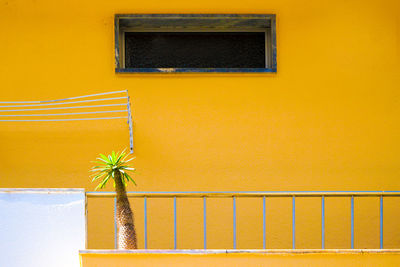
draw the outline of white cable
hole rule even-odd
[[[122,99],[127,99],[127,97],[117,97],[113,98],[96,99],[90,100],[84,100],[72,102],[58,103],[38,104],[20,105],[14,105],[4,106],[0,106],[0,108],[20,107],[38,106],[42,106],[57,105],[64,105],[80,103],[87,102],[91,102],[104,101]]]
[[[70,113],[65,113],[47,114],[21,114],[15,115],[17,114],[7,115],[0,115],[0,117],[16,117],[35,116],[55,116],[74,115],[80,115],[87,114],[106,113],[111,113],[122,112],[126,112],[129,110],[114,110],[112,111],[98,111],[88,112]]]
[[[4,112],[27,111],[33,111],[48,110],[65,109],[83,108],[89,108],[100,107],[117,106],[126,106],[127,104],[128,103],[124,103],[122,104],[109,104],[101,105],[83,106],[65,107],[46,108],[32,109],[25,109],[7,110],[0,110],[0,112]]]
[[[103,93],[94,94],[81,96],[73,97],[62,99],[51,100],[39,101],[8,101],[4,102],[0,101],[0,104],[4,104],[19,103],[42,103],[51,102],[66,101],[74,99],[85,98],[95,96],[113,94],[122,93],[126,93],[127,91],[128,90],[125,90],[121,91],[115,91]]]
[[[0,120],[0,122],[29,122],[54,121],[72,121],[89,120],[95,120],[112,119],[126,119],[129,117],[104,117],[102,118],[86,118],[68,119],[53,119],[35,120]]]

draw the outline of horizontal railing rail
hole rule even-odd
[[[174,249],[177,249],[177,198],[203,198],[203,239],[204,249],[207,249],[207,198],[232,198],[232,208],[233,214],[232,218],[233,234],[233,248],[237,249],[237,211],[236,202],[237,198],[261,198],[263,205],[262,209],[263,219],[263,249],[267,249],[266,242],[266,198],[280,197],[291,198],[292,206],[292,249],[296,249],[296,198],[314,197],[321,198],[321,249],[325,249],[325,199],[331,197],[346,197],[350,199],[351,241],[351,249],[354,249],[354,199],[360,197],[375,197],[379,198],[379,249],[383,251],[383,197],[400,197],[400,191],[195,191],[191,192],[187,191],[182,191],[178,192],[127,192],[128,197],[133,198],[143,198],[144,202],[144,249],[148,248],[147,243],[148,238],[147,227],[147,198],[169,198],[173,199],[174,237]],[[114,198],[114,210],[116,210],[116,192],[86,192],[86,207],[89,198]],[[117,247],[117,229],[116,216],[114,212],[114,235],[115,247]],[[86,210],[86,230],[87,228],[87,208]],[[86,232],[86,241],[87,239],[87,230]]]
[[[234,196],[247,197],[288,197],[292,196],[301,197],[310,197],[333,196],[345,197],[354,196],[361,197],[382,196],[380,195],[389,196],[400,196],[400,191],[237,191],[239,192],[231,191],[207,191],[191,192],[187,191],[177,192],[153,192],[127,192],[128,197],[136,197],[143,198],[141,197],[158,198],[169,198],[173,197],[184,198],[212,197],[212,198],[225,197],[229,198]],[[91,198],[116,197],[116,192],[95,192],[87,191],[86,195]]]

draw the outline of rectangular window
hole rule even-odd
[[[168,15],[158,14],[156,15],[116,15],[115,21],[116,61],[116,72],[126,72],[130,73],[145,72],[276,72],[275,15]]]

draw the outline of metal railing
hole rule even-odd
[[[262,199],[263,206],[262,210],[263,226],[263,249],[267,249],[266,242],[266,198],[280,197],[291,198],[292,206],[292,249],[296,249],[296,198],[321,198],[321,249],[325,249],[325,199],[333,197],[346,197],[350,199],[351,237],[351,249],[354,249],[354,199],[364,197],[375,197],[379,198],[379,249],[383,250],[383,199],[387,197],[400,197],[400,191],[264,191],[256,192],[252,191],[240,192],[226,191],[228,192],[127,192],[128,197],[135,198],[143,198],[144,202],[144,248],[148,250],[147,215],[147,198],[173,198],[174,241],[174,249],[177,249],[177,198],[203,198],[203,248],[207,250],[207,198],[231,198],[232,202],[233,216],[232,220],[233,230],[233,248],[237,250],[237,211],[236,202],[237,198],[258,198]],[[87,206],[88,198],[114,198],[114,210],[116,210],[116,194],[113,192],[86,192],[86,208]],[[114,213],[115,241],[115,248],[117,245],[117,228],[116,219]],[[86,226],[87,224],[87,209],[86,211]],[[87,239],[87,230],[86,232],[86,241]]]

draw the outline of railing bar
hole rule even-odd
[[[351,249],[354,249],[354,196],[351,196]]]
[[[295,249],[295,196],[292,196],[292,249]]]
[[[58,103],[37,104],[19,105],[12,105],[0,106],[0,108],[8,108],[23,107],[27,107],[42,106],[61,105],[66,105],[80,103],[93,102],[104,101],[122,99],[127,99],[127,97],[125,95],[124,97],[120,97],[106,98],[99,99],[83,100],[70,102]]]
[[[147,197],[144,197],[144,248],[147,249]]]
[[[181,198],[201,198],[205,197],[224,198],[230,198],[234,196],[239,197],[249,197],[253,198],[260,197],[290,197],[294,196],[299,197],[347,197],[355,196],[359,197],[362,196],[369,197],[373,196],[398,197],[400,196],[400,192],[395,192],[385,193],[381,191],[376,191],[380,193],[370,193],[367,195],[359,195],[364,193],[351,193],[353,194],[339,192],[340,194],[331,195],[328,193],[318,192],[318,194],[312,193],[302,193],[299,196],[298,193],[294,193],[286,192],[283,194],[279,192],[262,192],[240,191],[236,192],[230,191],[219,191],[215,192],[209,191],[198,191],[190,192],[186,191],[170,192],[160,191],[162,192],[146,191],[142,192],[134,191],[127,192],[129,197],[142,197],[146,196],[150,198],[170,198],[174,197]],[[90,197],[113,197],[115,194],[115,192],[85,192]]]
[[[231,198],[235,196],[242,198],[259,198],[265,196],[261,194],[256,195],[226,194],[192,194],[188,193],[182,194],[170,194],[148,193],[129,193],[127,197],[137,198],[141,198],[145,196],[149,198],[171,198],[175,197],[180,198],[202,198],[205,196],[209,198]],[[89,197],[94,198],[113,197],[112,193],[108,194],[103,194],[99,195],[90,193]],[[266,198],[274,198],[291,197],[295,194],[288,194],[286,195],[279,195],[281,196],[276,195],[270,196],[272,195],[265,195]],[[294,195],[298,198],[303,198],[310,197],[308,198],[317,197],[321,198],[321,195],[317,196],[312,195],[310,196],[303,196],[305,195],[300,196]],[[351,197],[351,195],[333,196],[329,196],[325,195],[325,198],[338,197]],[[360,196],[356,195],[356,197],[379,197],[379,194],[375,195],[365,196]],[[396,195],[385,195],[385,197],[400,197],[400,194]]]
[[[1,115],[0,113],[0,117],[17,117],[36,116],[57,116],[76,115],[90,114],[105,113],[113,113],[122,112],[126,112],[129,110],[113,110],[111,111],[99,111],[87,112],[69,113],[63,113],[45,114],[19,114],[5,115]]]
[[[88,249],[88,197],[85,193],[85,248]]]
[[[207,212],[206,203],[206,197],[203,197],[203,235],[204,249],[207,249],[207,223],[206,216]]]
[[[174,248],[176,251],[177,247],[177,214],[176,201],[176,197],[174,197]]]
[[[235,249],[237,248],[236,231],[236,198],[234,195],[233,200],[233,248]]]
[[[85,118],[67,119],[52,119],[34,120],[0,120],[0,121],[5,122],[40,122],[59,121],[78,121],[97,120],[101,120],[120,119],[126,119],[129,117],[103,117],[99,118]]]
[[[215,193],[248,194],[268,194],[285,193],[293,195],[298,196],[297,193],[301,193],[312,194],[317,193],[323,195],[329,195],[329,193],[343,193],[350,194],[354,195],[358,193],[375,193],[380,195],[384,195],[387,193],[400,193],[400,191],[127,191],[127,193],[169,193],[176,193],[180,194],[185,193],[202,194]],[[88,191],[85,193],[109,193],[114,191]],[[7,188],[3,189],[4,190],[10,190],[15,188],[8,189]],[[125,105],[127,104],[122,104]]]
[[[380,196],[380,249],[383,249],[383,196]]]
[[[95,96],[104,95],[121,93],[125,93],[127,91],[125,90],[121,91],[116,91],[101,93],[94,94],[81,96],[65,98],[63,99],[48,100],[42,101],[5,101],[0,102],[0,104],[4,104],[21,103],[40,103],[53,102],[66,101],[74,99],[85,98]]]
[[[263,249],[266,249],[266,198],[267,197],[263,196]]]
[[[117,218],[117,200],[115,196],[114,201],[114,248],[117,249],[118,247],[118,235],[117,231],[118,233]]]
[[[128,96],[127,106],[128,116],[128,121],[127,121],[129,129],[129,134],[130,150],[131,155],[134,151],[133,148],[133,131],[132,120],[132,116],[130,104],[130,97]],[[128,90],[127,93],[128,95]]]
[[[325,249],[325,199],[323,195],[321,198],[321,244],[322,249]]]

